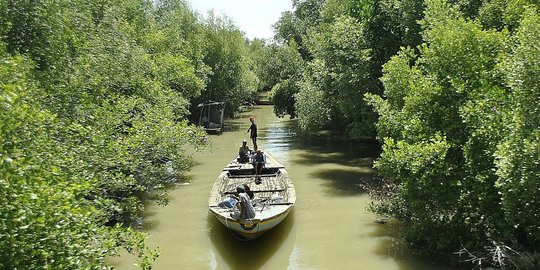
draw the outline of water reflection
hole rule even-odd
[[[279,119],[275,119],[266,126],[264,127],[259,127],[260,132],[261,136],[260,139],[265,142],[265,150],[272,154],[276,158],[286,167],[290,166],[289,165],[289,158],[291,147],[291,143],[295,141],[296,135],[295,129],[296,127],[296,121],[290,120]]]
[[[225,121],[223,128],[224,132],[233,132],[240,131],[243,129],[244,123],[244,119],[240,118],[235,118],[233,119],[229,119]]]
[[[257,269],[262,268],[277,251],[290,253],[293,243],[291,233],[293,227],[295,214],[294,208],[284,221],[270,231],[253,241],[241,241],[224,226],[213,216],[209,213],[208,217],[209,235],[214,249],[219,253],[220,257],[226,261],[226,265],[232,269],[244,270]],[[271,268],[277,265],[273,265]]]
[[[359,194],[366,192],[358,186],[375,174],[369,170],[362,170],[340,169],[327,169],[317,171],[311,174],[314,177],[326,180],[324,184],[326,192],[333,196],[346,196]]]

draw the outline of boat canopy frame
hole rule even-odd
[[[199,114],[198,125],[204,128],[207,132],[215,132],[220,135],[223,131],[225,102],[207,101],[209,102],[202,103],[197,106],[199,109]]]

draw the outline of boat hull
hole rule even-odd
[[[283,165],[270,155],[266,154],[267,155],[265,167],[262,174],[257,176],[253,175],[254,171],[253,166],[248,163],[240,163],[234,160],[226,166],[216,180],[210,194],[209,201],[209,210],[219,221],[232,232],[244,239],[250,240],[255,239],[273,228],[282,222],[288,215],[291,211],[296,201],[296,195],[294,187]],[[251,219],[243,219],[239,218],[239,209],[231,205],[225,206],[222,202],[229,201],[230,197],[237,197],[236,187],[240,185],[248,186],[253,193],[252,203],[255,211],[255,217]],[[260,176],[261,181],[257,181]]]
[[[291,211],[292,207],[287,210],[281,214],[274,217],[274,218],[266,220],[238,220],[236,219],[223,217],[222,215],[214,215],[219,221],[222,224],[231,231],[231,232],[245,240],[253,240],[257,238],[265,233],[269,231],[281,223],[288,215]]]

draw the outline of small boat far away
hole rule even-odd
[[[209,102],[199,104],[197,107],[200,109],[199,114],[198,121],[197,125],[201,126],[208,132],[212,132],[217,134],[221,134],[223,132],[224,116],[225,103],[221,102],[207,101]]]
[[[239,163],[236,158],[228,164],[217,178],[210,193],[209,202],[209,210],[219,221],[236,235],[243,239],[250,240],[257,238],[277,225],[287,217],[295,203],[296,197],[294,186],[282,164],[266,152],[266,163],[261,175],[261,180],[260,184],[256,184],[256,178],[254,174],[254,169],[252,163]],[[252,201],[255,211],[255,217],[251,219],[243,219],[239,217],[239,210],[233,205],[222,203],[227,201],[232,197],[237,194],[235,187],[246,184],[254,194]]]

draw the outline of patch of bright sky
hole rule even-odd
[[[271,39],[274,35],[272,25],[276,23],[280,17],[282,12],[292,10],[292,0],[188,0],[193,8],[195,10],[202,15],[206,16],[209,10],[213,9],[216,14],[223,14],[232,19],[238,28],[250,39],[256,38]]]

